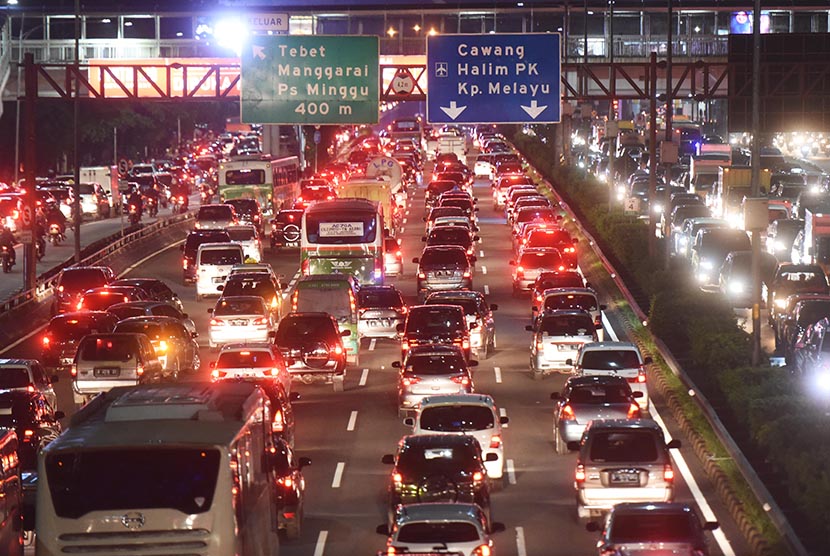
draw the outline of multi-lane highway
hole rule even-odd
[[[511,420],[504,436],[508,478],[505,489],[492,495],[493,519],[506,523],[506,531],[495,536],[496,554],[514,556],[595,555],[595,537],[577,522],[572,482],[576,455],[557,456],[552,443],[552,407],[549,394],[562,388],[565,378],[559,375],[536,382],[528,372],[529,336],[524,327],[528,322],[530,300],[512,298],[509,261],[512,257],[509,232],[501,212],[493,212],[488,183],[477,181],[475,191],[479,199],[481,235],[474,287],[487,295],[489,303],[496,303],[497,352],[475,369],[476,390],[493,395]],[[283,544],[281,554],[289,556],[324,556],[372,554],[384,547],[385,539],[374,532],[377,525],[385,521],[386,489],[390,468],[381,463],[381,455],[394,452],[397,440],[408,431],[397,417],[395,388],[397,372],[389,365],[400,356],[397,342],[363,341],[360,367],[349,372],[344,393],[334,393],[330,386],[296,384],[302,399],[296,403],[298,455],[312,457],[313,465],[305,470],[308,491],[301,539]],[[703,474],[691,448],[677,451],[680,476],[677,500],[698,502],[704,518],[720,520],[722,529],[711,540],[712,554],[752,554]],[[214,301],[196,302],[194,287],[181,285],[180,251],[172,245],[160,246],[158,253],[129,271],[130,276],[151,276],[166,280],[179,294],[202,334],[202,379],[208,376],[207,362],[216,358],[206,347],[207,311]],[[423,226],[423,192],[419,189],[411,199],[402,231],[405,273],[393,282],[415,303],[414,264],[405,262],[421,254]],[[266,258],[278,272],[290,278],[296,275],[299,261],[297,251],[267,252]],[[2,356],[39,357],[39,337],[35,335],[2,352]],[[72,413],[71,383],[67,375],[56,386],[61,410]],[[654,396],[652,417],[663,416],[668,434],[678,435],[659,396]],[[612,309],[605,318],[608,335],[614,338],[622,329]],[[600,292],[608,302],[613,292]],[[587,276],[594,283],[600,283],[598,277]]]

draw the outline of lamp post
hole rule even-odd
[[[80,37],[80,0],[75,0],[75,58],[74,62],[76,75],[74,82],[74,92],[75,94],[73,102],[74,119],[73,140],[73,156],[74,176],[73,190],[74,194],[72,214],[73,214],[74,244],[74,256],[76,264],[81,262],[81,237],[80,239],[82,215],[80,208],[80,193],[79,148],[79,110],[80,106],[79,83],[78,75],[79,71],[80,51],[79,45]]]
[[[760,67],[761,47],[760,29],[761,25],[761,0],[755,0],[753,15],[753,45],[752,120],[751,195],[756,198],[760,196],[760,152],[761,148],[760,139],[761,132],[760,125],[760,103],[761,89],[760,85],[761,75]],[[761,329],[760,314],[761,292],[760,259],[760,230],[752,229],[752,313],[753,337],[752,366],[758,366],[761,358]]]

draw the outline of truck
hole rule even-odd
[[[741,227],[742,212],[741,205],[743,198],[752,195],[752,171],[750,166],[738,166],[726,167],[720,166],[718,170],[718,177],[712,192],[707,201],[712,210],[714,216],[723,218],[730,222],[734,227]],[[769,190],[770,176],[769,171],[761,171],[760,195],[766,195]]]
[[[691,157],[689,173],[690,178],[689,183],[690,191],[702,197],[705,202],[707,198],[711,193],[717,181],[720,168],[729,164],[724,164],[723,157],[705,154],[701,155],[696,155]]]
[[[393,184],[388,176],[380,175],[372,178],[364,177],[355,177],[341,184],[338,193],[340,198],[359,198],[377,202],[382,208],[384,219],[384,226],[394,237],[401,218],[402,210],[397,203]]]
[[[83,167],[79,168],[79,177],[80,183],[96,183],[102,186],[107,195],[110,208],[116,212],[120,209],[119,178],[118,171],[118,166],[105,166]]]
[[[466,162],[467,149],[466,138],[463,136],[448,134],[442,134],[438,137],[436,149],[436,154],[455,154],[459,161]]]
[[[796,237],[792,250],[792,261],[797,264],[819,264],[826,274],[830,269],[830,202],[817,207],[806,208],[804,212],[804,228]]]

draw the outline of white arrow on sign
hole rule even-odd
[[[262,60],[266,59],[265,50],[263,46],[252,45],[252,49],[253,53],[252,55],[261,59]]]
[[[456,101],[451,101],[449,107],[439,107],[445,113],[454,121],[466,108],[466,106],[457,106]]]
[[[537,100],[532,100],[529,106],[520,105],[521,107],[532,119],[536,119],[547,107],[547,105],[539,106]]]

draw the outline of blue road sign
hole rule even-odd
[[[529,34],[437,35],[427,38],[427,71],[428,75],[427,118],[428,123],[546,123],[559,122],[561,109],[560,90],[561,59],[560,52],[560,35],[556,33]]]

